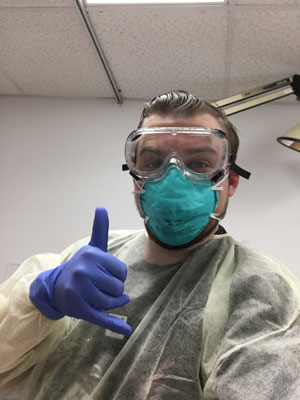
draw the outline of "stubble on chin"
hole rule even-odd
[[[219,222],[217,220],[211,219],[202,232],[191,241],[185,244],[179,245],[169,245],[159,240],[154,234],[148,226],[146,223],[145,227],[146,229],[150,240],[151,240],[157,244],[161,247],[162,247],[169,250],[176,250],[185,249],[203,241],[213,234],[217,229],[218,225]]]

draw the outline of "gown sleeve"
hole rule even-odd
[[[68,329],[70,318],[66,317],[55,321],[48,319],[39,312],[31,302],[29,296],[29,289],[32,282],[42,271],[57,267],[73,255],[79,248],[85,244],[85,240],[77,242],[69,247],[60,254],[42,254],[30,257],[23,263],[11,277],[0,285],[0,352],[1,356],[0,371],[0,389],[15,379],[19,377],[40,361],[44,359],[53,351],[60,339]]]

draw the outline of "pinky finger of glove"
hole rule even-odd
[[[113,332],[114,332],[125,335],[129,335],[132,333],[132,329],[129,324],[128,324],[121,319],[115,316],[114,316],[102,311],[100,311],[91,307],[90,310],[88,318],[86,318],[86,320],[92,323],[100,326]]]

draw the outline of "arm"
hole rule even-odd
[[[1,288],[2,297],[0,314],[1,318],[0,333],[1,337],[0,350],[4,357],[4,361],[0,368],[0,382],[4,383],[18,376],[41,360],[46,358],[55,348],[68,326],[69,320],[66,316],[85,320],[110,330],[125,334],[131,333],[131,328],[124,321],[107,313],[107,310],[121,307],[129,301],[129,297],[123,293],[127,272],[126,265],[107,252],[108,230],[108,218],[106,210],[99,207],[96,211],[91,239],[89,243],[82,246],[75,245],[70,247],[61,255],[43,255],[30,258],[19,269]]]
[[[65,318],[57,321],[52,321],[41,314],[30,301],[29,296],[29,288],[31,283],[43,270],[55,267],[61,263],[69,251],[65,251],[61,255],[57,254],[45,254],[32,257],[26,260],[10,278],[0,286],[0,352],[1,356],[0,371],[0,384],[4,384],[23,373],[51,352],[59,339],[64,333],[68,327],[69,319]]]

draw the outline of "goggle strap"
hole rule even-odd
[[[230,166],[231,170],[232,170],[242,177],[246,179],[249,179],[251,175],[251,173],[238,166],[238,165],[233,162]]]
[[[129,173],[137,182],[140,178],[131,171],[129,171],[129,169],[128,165],[126,164],[122,164],[122,171],[128,171],[130,172]]]

